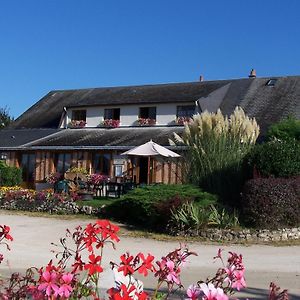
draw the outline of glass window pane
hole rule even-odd
[[[141,118],[145,118],[146,119],[148,118],[152,119],[156,119],[156,107],[140,107],[139,117]]]
[[[113,109],[113,119],[116,120],[120,120],[120,108],[117,108]]]
[[[103,157],[103,166],[102,173],[105,175],[109,175],[110,171],[110,163],[111,155],[107,153],[108,154],[104,154]]]
[[[73,110],[72,113],[72,120],[76,121],[80,121],[81,120],[86,121],[86,110]]]
[[[149,107],[149,118],[152,119],[156,119],[156,107]]]
[[[94,153],[93,156],[93,172],[96,173],[102,173],[101,162],[101,154],[99,153]]]
[[[111,109],[105,109],[104,112],[104,118],[105,120],[109,119],[113,119],[113,110]]]
[[[70,153],[66,153],[65,155],[64,166],[64,172],[66,172],[69,168],[70,170],[71,162],[71,155]]]
[[[123,170],[123,166],[121,165],[115,165],[114,168],[114,174],[116,177],[120,177],[124,174],[122,174]]]
[[[195,107],[194,105],[190,105],[188,106],[177,106],[177,117],[192,117],[195,113]]]
[[[29,154],[28,159],[28,180],[29,182],[33,182],[34,181],[35,167],[35,154]]]

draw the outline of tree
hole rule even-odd
[[[6,107],[2,108],[0,108],[0,129],[5,127],[9,125],[14,119],[9,113],[9,109]]]

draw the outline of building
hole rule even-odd
[[[180,134],[183,130],[183,121],[194,114],[205,110],[214,111],[220,108],[224,114],[230,114],[236,106],[241,106],[249,116],[256,118],[263,135],[270,125],[289,115],[293,115],[300,119],[300,76],[282,77],[258,78],[253,74],[248,78],[240,79],[152,85],[52,91],[45,96],[25,112],[9,127],[0,131],[0,158],[5,160],[7,164],[22,167],[24,184],[29,187],[41,187],[45,181],[45,176],[51,172],[56,171],[63,173],[72,166],[84,167],[91,173],[102,173],[114,177],[129,175],[138,183],[147,182],[180,183],[180,167],[177,163],[156,159],[151,161],[152,172],[150,179],[146,172],[148,163],[147,158],[136,158],[130,161],[119,154],[125,151],[151,140],[172,150],[168,142],[175,132]]]

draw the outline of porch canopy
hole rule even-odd
[[[122,155],[126,155],[145,156],[155,156],[159,155],[165,157],[173,158],[180,157],[180,155],[150,140],[150,141],[146,143],[136,147],[121,154]]]

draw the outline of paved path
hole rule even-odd
[[[61,220],[53,218],[48,218],[32,217],[16,215],[10,215],[3,211],[0,211],[0,224],[5,224],[10,226],[14,241],[11,245],[12,251],[1,251],[5,256],[6,260],[0,266],[0,274],[5,275],[12,271],[23,271],[28,267],[33,266],[44,266],[53,256],[51,242],[58,242],[62,236],[66,228],[72,229],[80,224],[83,225],[88,223],[88,220]],[[233,251],[243,254],[246,268],[246,277],[248,288],[240,297],[248,297],[252,299],[261,299],[265,298],[270,281],[274,281],[282,287],[289,289],[291,299],[300,299],[300,246],[281,247],[277,247],[258,245],[248,246],[233,245],[229,246],[221,246],[226,251]],[[204,245],[199,242],[189,243],[190,249],[198,253],[198,257],[192,257],[187,267],[183,271],[182,278],[184,286],[201,279],[205,279],[208,275],[213,275],[219,265],[213,262],[212,257],[216,255],[218,245]],[[178,247],[178,242],[165,242],[141,238],[135,238],[123,236],[120,243],[118,243],[116,251],[106,249],[104,253],[104,266],[110,261],[118,261],[120,254],[126,251],[136,254],[141,251],[146,253],[150,252],[157,258]],[[106,288],[111,284],[111,275],[108,270],[104,274],[102,286]],[[148,279],[144,281],[146,287],[153,287],[153,280]]]

